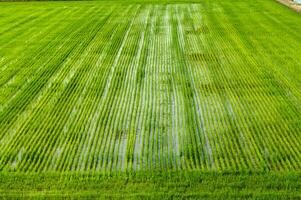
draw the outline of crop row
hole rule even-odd
[[[32,4],[21,12],[22,4],[10,9],[3,7],[4,17],[0,21],[0,44],[0,170],[28,172],[37,171],[129,171],[172,169],[234,171],[280,171],[301,170],[301,106],[300,79],[297,75],[300,70],[300,56],[296,50],[301,43],[301,38],[298,34],[300,18],[281,7],[269,2],[254,1],[264,9],[259,12],[247,2],[239,2],[235,8],[230,1],[216,2],[206,1],[200,4],[127,4],[90,2],[81,6],[71,3],[63,7]],[[287,18],[277,19],[277,12],[286,14]],[[4,15],[15,10],[16,15]],[[286,35],[286,40],[282,39],[279,35]]]

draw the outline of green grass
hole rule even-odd
[[[4,174],[0,175],[0,198],[7,198],[21,197],[26,198],[41,198],[45,196],[55,198],[69,197],[78,198],[100,198],[109,199],[113,198],[122,199],[126,198],[131,199],[181,199],[185,198],[194,199],[279,199],[301,199],[301,191],[300,173],[269,173],[264,175],[253,173],[241,173],[237,174],[221,173],[200,173],[196,171],[187,172],[163,172],[151,173],[145,172],[126,174],[115,174],[107,175],[95,173],[89,174],[77,173],[67,173],[61,174],[53,173],[31,174]]]
[[[115,197],[140,198],[146,197],[169,198],[175,197],[208,198],[235,198],[266,199],[273,194],[275,198],[300,198],[300,192],[301,151],[301,15],[272,0],[236,1],[225,0],[221,1],[204,0],[199,2],[187,1],[113,1],[91,2],[0,2],[0,193],[4,198],[21,195],[37,197],[47,195],[57,197],[61,194],[67,196],[114,197],[113,192],[125,178],[129,178],[126,188]],[[91,181],[86,190],[74,192],[74,188],[81,188],[84,182],[76,180],[78,176]],[[182,187],[189,179],[195,185],[190,192],[182,192]],[[167,174],[186,174],[184,179],[175,180]],[[233,184],[243,186],[235,189],[226,184],[228,178],[233,179]],[[169,184],[176,184],[174,191],[164,195]],[[278,180],[288,180],[290,186],[277,186]],[[215,183],[224,185],[215,193]],[[57,188],[58,179],[67,187]],[[145,177],[137,183],[136,174]],[[262,187],[270,184],[274,185],[269,189]],[[114,176],[108,182],[106,176]],[[198,175],[207,181],[201,182]],[[155,181],[149,182],[151,176]]]

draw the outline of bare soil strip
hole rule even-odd
[[[291,0],[277,0],[277,2],[278,2],[285,5],[298,12],[301,13],[301,5],[298,4]]]

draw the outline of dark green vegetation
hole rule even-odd
[[[35,198],[39,198],[47,196],[54,198],[63,197],[84,198],[99,198],[108,199],[115,198],[122,199],[126,198],[131,199],[188,199],[248,199],[301,199],[301,173],[290,173],[286,174],[280,173],[256,174],[236,173],[238,174],[216,173],[200,173],[196,171],[186,172],[181,172],[175,172],[153,173],[144,172],[127,174],[101,175],[96,173],[88,174],[79,173],[59,174],[53,173],[31,174],[4,174],[0,175],[0,198],[14,197]]]
[[[271,0],[237,1],[224,0],[220,1],[205,0],[198,3],[181,1],[177,2],[118,1],[106,2],[50,2],[0,3],[0,194],[6,196],[22,195],[22,190],[29,196],[49,195],[102,196],[114,196],[116,189],[124,185],[117,197],[123,194],[129,198],[157,195],[162,198],[182,197],[227,198],[300,198],[301,146],[301,15]],[[62,188],[55,184],[60,181]],[[73,190],[86,186],[83,190]]]

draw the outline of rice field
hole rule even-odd
[[[200,2],[184,1],[114,1],[84,2],[0,2],[0,189],[5,196],[8,187],[1,185],[11,178],[26,183],[34,176],[39,183],[42,179],[39,174],[43,174],[51,180],[58,180],[57,174],[64,174],[62,179],[71,181],[73,176],[83,176],[92,181],[90,186],[95,189],[93,175],[105,186],[104,176],[114,176],[113,180],[119,182],[118,177],[139,176],[130,180],[131,184],[140,183],[151,177],[155,180],[163,174],[183,173],[185,184],[190,177],[197,183],[200,176],[215,178],[215,173],[220,175],[219,180],[246,181],[246,185],[260,182],[272,184],[270,179],[260,174],[285,174],[278,179],[292,181],[286,185],[267,189],[281,190],[280,195],[291,195],[295,198],[301,198],[301,44],[301,15],[272,0],[236,1],[215,1],[205,0]],[[251,195],[252,187],[243,197],[258,198]],[[240,177],[247,173],[252,174],[250,180]],[[222,192],[214,198],[226,199]],[[191,198],[206,197],[207,193],[196,197],[193,192]],[[297,193],[281,192],[289,188]],[[180,197],[176,196],[160,196],[161,198]],[[129,198],[142,198],[141,194]],[[43,182],[43,187],[47,188],[47,182]],[[142,188],[146,185],[135,185]]]

